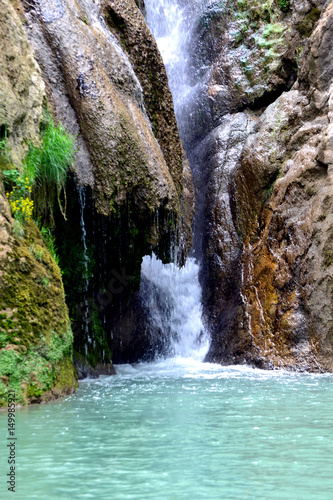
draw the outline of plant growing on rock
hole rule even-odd
[[[53,119],[46,111],[41,126],[42,145],[39,149],[31,145],[25,163],[25,171],[27,176],[34,184],[33,192],[36,203],[34,215],[46,219],[48,218],[52,220],[53,206],[56,196],[61,211],[65,218],[66,198],[65,187],[68,171],[75,158],[75,139],[61,123],[55,125]],[[60,198],[62,190],[64,194],[65,204],[65,208],[63,208]]]
[[[61,123],[55,125],[51,116],[45,111],[41,127],[42,146],[38,148],[30,144],[29,151],[24,163],[24,171],[22,175],[17,169],[3,170],[3,178],[6,190],[6,195],[10,204],[14,218],[20,221],[30,220],[34,212],[35,218],[40,217],[52,219],[53,206],[56,195],[60,208],[65,218],[65,212],[59,198],[63,190],[66,207],[66,198],[65,187],[68,171],[75,158],[75,139],[65,128]],[[0,156],[7,154],[7,144],[6,138],[0,141]],[[35,199],[35,203],[31,198]]]
[[[57,264],[59,267],[59,258],[57,253],[57,249],[55,241],[55,237],[52,234],[50,228],[46,227],[40,227],[40,230],[42,238],[44,243],[47,247],[50,253]]]
[[[7,136],[7,131],[5,127],[3,134],[3,136],[0,140],[0,167],[3,166],[7,165],[9,161],[8,151]]]
[[[290,1],[288,0],[279,0],[279,6],[282,11],[283,12],[287,12],[289,10],[290,6]]]
[[[31,193],[32,189],[28,177],[22,177],[17,169],[12,170],[7,170],[3,171],[4,181],[5,187],[8,188],[6,195],[9,201],[14,218],[20,221],[30,220],[32,216],[34,202],[31,199]]]

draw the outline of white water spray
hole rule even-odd
[[[145,286],[141,288],[141,294],[149,312],[150,325],[158,332],[163,332],[170,342],[169,351],[170,355],[202,361],[207,353],[209,346],[209,337],[202,320],[202,291],[199,282],[199,267],[194,258],[189,258],[184,267],[180,269],[174,264],[165,265],[154,256],[144,257],[142,265],[142,277],[145,281]],[[201,0],[186,1],[182,0],[144,0],[147,14],[147,22],[158,44],[168,74],[169,84],[173,97],[176,115],[179,124],[182,119],[184,106],[190,95],[192,88],[188,77],[187,66],[189,57],[187,52],[192,28],[195,24],[206,2]]]
[[[173,98],[175,111],[178,123],[182,121],[182,117],[187,100],[191,98],[190,95],[194,85],[189,76],[188,66],[189,62],[189,56],[188,49],[191,43],[191,35],[199,17],[206,7],[213,0],[145,0],[145,4],[147,15],[147,23],[154,36],[163,59],[167,72],[169,83]]]
[[[188,357],[198,360],[203,360],[209,348],[209,338],[203,324],[201,298],[202,293],[198,278],[199,267],[194,258],[189,258],[183,268],[179,268],[174,264],[164,264],[153,255],[152,257],[144,257],[142,265],[142,276],[151,286],[145,288],[145,295],[144,299],[148,307],[151,325],[155,325],[157,331],[167,331],[170,339],[170,354],[175,356]],[[163,300],[158,299],[163,296]]]

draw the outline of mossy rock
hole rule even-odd
[[[73,338],[66,305],[60,271],[43,242],[39,231],[33,222],[27,222],[24,226],[24,236],[16,237],[9,233],[13,225],[5,224],[3,214],[0,213],[0,238],[5,250],[0,257],[0,405],[6,404],[6,395],[9,389],[15,390],[17,404],[50,400],[60,395],[73,392],[76,386],[76,377],[72,360]],[[34,250],[39,249],[38,255]]]
[[[309,12],[303,20],[297,27],[298,32],[299,32],[302,37],[309,37],[313,31],[314,27],[320,16],[321,12],[318,8],[314,8]]]
[[[36,62],[34,54],[25,34],[22,22],[10,0],[2,0],[0,15],[0,85],[1,89],[0,98],[0,140],[4,138],[4,130],[6,130],[6,136],[11,147],[7,159],[11,163],[20,167],[28,151],[28,145],[31,141],[37,145],[39,141],[39,125],[42,115],[42,104],[45,93],[45,85],[42,79],[40,69]],[[0,157],[0,168],[2,162]]]

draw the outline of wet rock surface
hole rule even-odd
[[[45,88],[40,69],[36,61],[23,29],[22,23],[11,2],[4,0],[1,5],[0,22],[0,139],[3,145],[0,156],[0,337],[0,406],[7,405],[7,396],[9,388],[15,391],[17,404],[49,401],[73,392],[77,384],[73,365],[72,352],[73,339],[60,271],[57,265],[43,242],[40,232],[32,221],[26,223],[24,227],[12,218],[11,209],[2,184],[2,170],[12,168],[22,169],[22,164],[28,151],[29,142],[33,142],[38,147],[40,143],[40,125]],[[17,3],[17,12],[22,13]]]
[[[218,272],[225,276],[223,269],[230,260],[230,251],[224,247],[226,238],[217,233],[213,237],[215,266],[205,267],[212,281],[204,277],[203,282],[208,293],[206,305],[207,316],[212,325],[212,345],[208,358],[218,361],[247,362],[266,368],[282,367],[292,369],[317,371],[332,370],[332,311],[330,242],[331,225],[329,210],[331,203],[330,104],[332,65],[328,49],[331,37],[332,4],[327,4],[317,24],[318,14],[319,5],[295,2],[291,4],[290,23],[303,36],[311,34],[310,25],[315,28],[300,55],[298,79],[289,92],[285,92],[262,112],[256,111],[248,137],[245,141],[234,171],[229,205],[231,216],[226,218],[220,214],[218,219],[222,228],[226,228],[234,255],[231,285],[224,283],[219,286]],[[210,246],[204,243],[204,262],[209,262]],[[215,221],[215,214],[211,209],[206,215],[207,222]],[[221,197],[212,195],[217,207],[221,202]],[[211,321],[211,308],[210,297],[216,312]],[[218,169],[213,169],[213,176],[219,181]],[[230,230],[230,219],[234,225]]]
[[[255,0],[244,2],[209,2],[192,32],[190,61],[187,71],[193,87],[181,105],[185,115],[180,126],[195,178],[197,207],[194,253],[202,262],[201,273],[205,319],[211,330],[212,344],[207,359],[219,362],[248,362],[261,367],[332,371],[333,326],[332,321],[332,172],[333,60],[331,53],[333,30],[333,2],[303,1],[260,3]],[[47,101],[53,115],[75,135],[78,149],[75,168],[69,181],[68,224],[56,212],[57,238],[77,350],[90,364],[91,370],[79,361],[81,377],[111,372],[112,349],[116,362],[133,362],[163,348],[163,339],[151,335],[139,294],[141,257],[153,251],[166,262],[174,258],[182,263],[191,245],[191,224],[193,213],[193,188],[191,172],[179,137],[165,70],[154,40],[144,21],[145,6],[143,1],[36,0],[13,2],[16,10],[5,0],[0,18],[1,40],[1,81],[0,140],[7,134],[8,152],[6,163],[21,168],[30,141],[38,146],[43,102]],[[40,241],[37,229],[31,226],[27,242],[10,236],[13,224],[6,199],[1,205],[1,280],[11,268],[17,284],[27,270],[10,267],[17,252],[26,254],[33,240]],[[70,336],[59,273],[46,252],[44,267],[57,285],[64,318],[63,348],[65,353]],[[76,383],[68,350],[52,391],[61,395],[61,386],[71,390]],[[32,401],[40,399],[38,375],[32,374],[21,396]],[[12,357],[26,350],[13,337],[1,347]],[[14,304],[3,302],[1,314],[10,320]],[[54,340],[50,338],[35,345],[44,355]],[[33,282],[38,262],[26,255]]]
[[[75,174],[84,193],[86,207],[82,207],[82,197],[72,181],[68,224],[57,218],[57,230],[61,263],[66,270],[64,279],[73,320],[76,350],[86,357],[93,367],[99,362],[107,363],[111,356],[127,356],[126,349],[139,354],[140,343],[136,315],[140,315],[140,328],[144,330],[144,320],[132,303],[137,304],[136,294],[139,287],[141,258],[154,250],[165,262],[174,257],[172,248],[179,247],[178,260],[182,263],[191,245],[191,225],[193,214],[193,196],[191,173],[179,136],[164,66],[155,42],[136,3],[131,0],[119,2],[54,2],[31,2],[25,13],[30,23],[28,34],[42,68],[55,114],[77,136],[78,152]],[[83,225],[86,232],[87,256],[82,255],[82,235]],[[125,284],[120,281],[113,286],[114,274],[127,276]],[[71,244],[74,233],[81,246],[81,250],[76,249],[76,259],[72,250],[78,243]],[[85,259],[90,259],[88,279],[82,266]],[[81,272],[71,273],[69,268],[77,265]],[[79,231],[69,229],[74,224]],[[122,355],[116,353],[118,347]]]
[[[76,160],[67,185],[67,208],[66,221],[56,207],[53,216],[56,227],[54,231],[71,319],[76,350],[87,359],[95,373],[108,369],[114,346],[122,347],[122,337],[127,338],[130,352],[139,352],[138,323],[144,331],[144,319],[138,308],[136,295],[140,285],[141,257],[154,251],[164,261],[175,259],[183,263],[191,244],[191,228],[194,206],[192,175],[179,137],[171,96],[163,63],[155,42],[143,19],[144,2],[125,1],[121,2],[44,0],[14,1],[16,13],[6,0],[0,20],[4,33],[0,40],[3,45],[1,57],[3,87],[9,91],[0,95],[3,106],[0,112],[0,141],[8,131],[8,149],[12,166],[21,169],[30,141],[37,147],[40,143],[40,125],[43,107],[48,107],[56,122],[60,121],[76,138]],[[140,322],[130,318],[140,316]]]

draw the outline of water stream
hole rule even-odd
[[[87,238],[84,215],[86,203],[86,196],[85,187],[83,186],[82,188],[78,188],[79,192],[80,212],[80,222],[82,233],[83,259],[84,270],[83,283],[82,295],[83,299],[83,319],[84,331],[86,335],[87,340],[86,349],[86,355],[88,355],[88,343],[91,343],[91,339],[89,333],[89,303],[88,299],[89,283],[89,259],[88,254],[86,236]]]
[[[164,264],[154,256],[143,258],[142,271],[143,285],[141,291],[142,297],[146,304],[146,309],[149,313],[150,330],[159,332],[167,341],[167,352],[169,356],[178,356],[202,361],[207,353],[209,346],[209,337],[202,320],[201,289],[198,278],[199,267],[194,258],[189,258],[185,266],[180,269],[174,264]]]
[[[145,282],[141,292],[149,313],[149,321],[151,328],[170,341],[166,348],[166,352],[170,356],[190,357],[197,360],[203,360],[209,349],[209,335],[202,319],[202,309],[201,300],[202,292],[199,280],[199,265],[194,257],[188,258],[184,268],[180,269],[174,264],[164,265],[154,257],[144,257],[142,265],[142,276]],[[168,76],[169,84],[173,97],[176,116],[182,138],[184,141],[186,132],[183,126],[187,121],[187,114],[191,112],[189,105],[191,101],[194,84],[190,74],[188,49],[192,30],[208,1],[193,0],[187,3],[182,0],[146,0],[145,5],[148,24],[155,38],[163,58]]]

